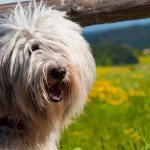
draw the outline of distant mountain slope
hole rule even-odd
[[[96,33],[84,33],[85,38],[89,41],[91,45],[95,45],[108,42],[116,44],[130,45],[129,46],[139,49],[143,49],[148,48],[150,47],[150,25],[147,25],[143,26],[137,26],[120,29],[117,29],[104,32],[100,32],[100,31]]]

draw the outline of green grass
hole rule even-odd
[[[150,63],[150,55],[144,55],[139,58],[139,62],[142,64],[146,64]]]
[[[150,88],[150,65],[141,64],[133,66],[127,66],[116,68],[117,67],[98,68],[98,72],[97,81],[106,81],[111,83],[112,85],[120,88],[126,92],[127,100],[122,103],[118,105],[112,105],[103,99],[97,96],[92,97],[88,103],[85,108],[85,113],[80,116],[69,128],[65,130],[60,143],[60,150],[150,150]],[[137,91],[137,95],[131,95],[127,92],[130,89]],[[143,91],[146,95],[138,95],[138,91]],[[120,81],[116,83],[116,79]]]

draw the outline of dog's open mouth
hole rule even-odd
[[[60,102],[62,100],[63,92],[62,88],[61,83],[57,83],[53,85],[48,87],[48,93],[51,100],[55,102]]]
[[[21,120],[13,119],[9,117],[0,117],[0,127],[5,127],[13,129],[22,130],[23,130],[23,128],[24,126],[22,121]]]

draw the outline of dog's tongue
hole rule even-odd
[[[59,102],[62,98],[62,91],[61,87],[59,83],[57,83],[49,89],[50,94],[50,98],[55,102]]]
[[[52,92],[53,96],[59,97],[60,94],[61,96],[61,88],[59,84],[55,84],[52,88]]]

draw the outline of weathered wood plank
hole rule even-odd
[[[116,22],[119,21],[137,19],[146,18],[150,17],[150,0],[43,0],[50,6],[55,5],[56,9],[66,11],[72,20],[77,22],[84,26],[95,24],[104,23]],[[3,13],[10,9],[14,8],[15,4],[10,4],[6,5],[1,5],[0,8],[0,13]],[[24,6],[28,5],[26,4],[28,3],[23,3]]]

